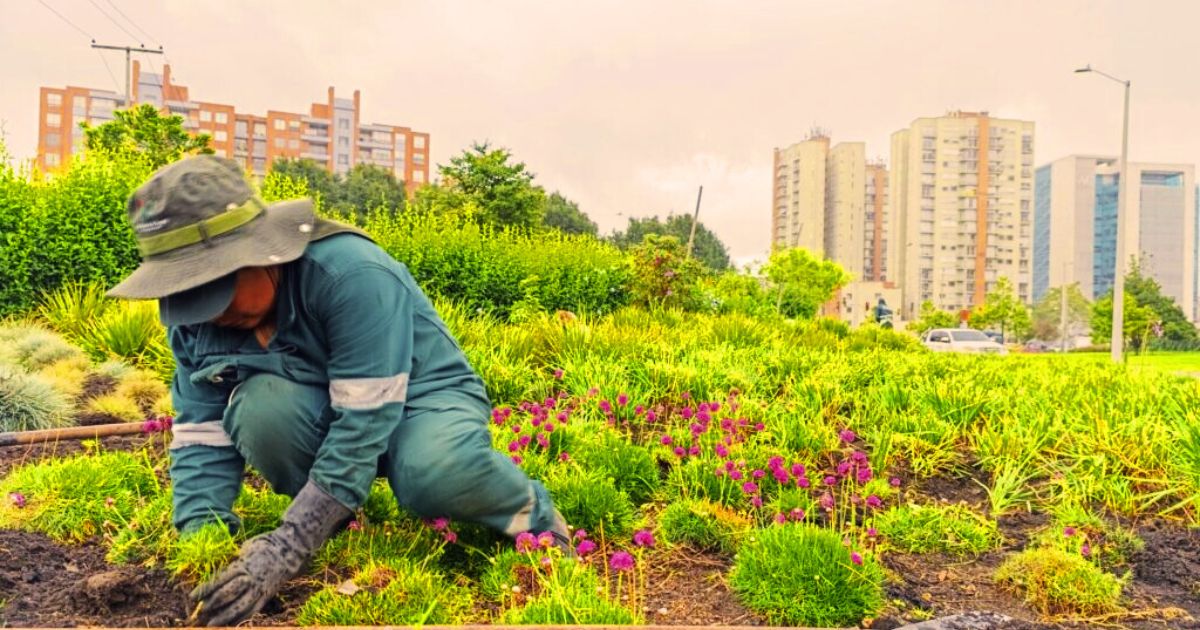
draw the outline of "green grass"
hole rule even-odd
[[[1009,558],[995,573],[996,581],[1022,595],[1027,603],[1044,615],[1096,615],[1118,611],[1124,581],[1098,568],[1079,555],[1051,547],[1028,549]]]
[[[1124,356],[1125,363],[1131,368],[1187,375],[1200,375],[1200,352],[1170,351],[1151,351],[1140,355],[1127,352]],[[1095,364],[1101,365],[1111,363],[1111,356],[1107,353],[1073,352],[1064,354],[1048,353],[1028,356],[1072,363]]]
[[[976,555],[997,548],[1002,541],[996,522],[972,511],[968,507],[959,505],[945,506],[904,505],[889,510],[877,516],[875,523],[878,533],[893,547],[909,553],[925,553],[938,552],[959,556]]]

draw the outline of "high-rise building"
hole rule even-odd
[[[131,90],[134,103],[148,103],[184,118],[184,128],[193,133],[208,133],[215,154],[235,159],[260,176],[276,158],[303,158],[313,160],[335,173],[346,174],[356,164],[374,164],[390,171],[412,191],[429,180],[429,134],[396,125],[362,123],[359,90],[350,98],[338,97],[330,86],[325,103],[312,103],[307,114],[270,110],[263,116],[239,112],[231,105],[191,100],[188,87],[173,82],[170,65],[164,65],[161,72],[143,72],[138,61],[133,61]],[[99,124],[113,119],[113,110],[125,107],[124,94],[106,90],[69,86],[65,88],[40,88],[38,164],[45,171],[57,169],[85,147],[79,123]]]
[[[914,319],[922,302],[929,301],[939,308],[958,312],[980,304],[1001,276],[1009,279],[1021,300],[1029,303],[1032,295],[1031,276],[1034,122],[992,118],[985,112],[953,112],[941,117],[916,119],[910,126],[892,134],[890,208],[898,229],[892,241],[898,268],[894,271],[903,291],[902,317]]]
[[[1069,156],[1039,167],[1036,172],[1036,206],[1034,226],[1033,295],[1035,301],[1051,288],[1078,282],[1084,295],[1094,300],[1111,291],[1115,274],[1118,195],[1121,185],[1118,158],[1103,156]],[[1197,222],[1195,171],[1193,164],[1127,163],[1128,180],[1136,184],[1127,202],[1124,243],[1127,256],[1138,259],[1143,273],[1155,278],[1191,319],[1196,320]]]
[[[881,164],[867,165],[864,142],[844,142],[831,147],[829,136],[815,130],[807,140],[774,151],[775,174],[772,231],[772,245],[780,247],[801,247],[840,264],[858,280],[889,281],[886,259],[890,229],[886,208],[887,188],[887,171]]]

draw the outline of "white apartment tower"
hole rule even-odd
[[[981,304],[1000,277],[1008,277],[1022,302],[1031,302],[1032,214],[1034,172],[1034,122],[993,118],[986,113],[953,112],[941,117],[916,119],[910,126],[892,134],[891,161],[891,211],[898,228],[893,241],[898,278],[903,292],[903,318],[914,318],[922,302],[929,300],[938,308],[957,312]]]

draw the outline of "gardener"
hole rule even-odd
[[[237,559],[213,581],[194,590],[202,624],[233,625],[256,613],[362,505],[376,476],[386,477],[398,503],[421,516],[477,521],[512,535],[531,530],[553,532],[568,549],[567,530],[542,484],[530,480],[509,458],[492,449],[486,422],[491,408],[484,385],[407,269],[355,228],[315,217],[310,199],[266,204],[253,194],[235,161],[200,155],[164,167],[132,195],[127,208],[144,262],[108,295],[123,298],[157,298],[177,365],[171,390],[176,413],[170,450],[175,526],[183,533],[220,520],[234,530],[241,525],[232,510],[248,462],[278,491],[293,498],[278,529],[245,542]]]

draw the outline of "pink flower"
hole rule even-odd
[[[754,426],[755,431],[760,432],[764,431],[765,429],[765,424],[761,422],[757,422]]]
[[[761,508],[763,504],[761,497],[755,494],[751,499],[751,505],[756,508]]]
[[[693,409],[689,407],[685,407],[681,412],[682,419],[686,420],[690,420],[694,414]]]
[[[559,457],[560,461],[565,462],[569,461],[570,459],[568,452],[564,451],[560,453]]]
[[[646,413],[646,419],[648,422],[652,422],[656,421],[657,417],[656,413],[653,411],[649,411],[647,412]]]
[[[740,480],[743,478],[743,474],[738,470],[735,469],[730,472],[730,478],[734,480]]]
[[[583,540],[577,544],[576,550],[579,556],[587,556],[596,550],[596,544],[589,540]]]
[[[757,469],[752,472],[752,477],[755,479],[762,479],[765,475],[765,470]]]
[[[782,524],[787,522],[787,516],[782,513],[777,513],[774,517],[774,521],[777,523]]]
[[[673,451],[676,456],[679,457],[683,457],[686,453],[685,449],[683,447],[679,446],[680,447],[675,447]]]
[[[634,411],[635,415],[639,415],[643,414],[645,410],[643,405],[637,405]]]
[[[725,445],[718,443],[715,448],[715,452],[718,456],[723,458],[728,457],[729,453],[728,449]]]
[[[872,470],[868,467],[864,467],[857,470],[856,479],[859,484],[865,484],[871,480],[873,476]]]
[[[628,403],[628,396],[624,393],[620,393],[617,398],[617,402],[619,406],[626,406]]]
[[[786,470],[780,469],[774,469],[773,475],[776,481],[781,484],[786,484],[789,480],[789,476]]]
[[[1074,536],[1076,532],[1075,528],[1070,526],[1066,526],[1063,531],[1064,536],[1069,537]]]
[[[837,482],[836,477],[832,476],[828,476],[824,478],[823,483],[828,486],[834,486]]]
[[[156,433],[162,430],[162,424],[157,420],[147,420],[142,425],[141,431],[145,434]]]
[[[835,504],[834,499],[832,495],[828,493],[823,493],[818,501],[821,507],[826,510],[832,510]]]
[[[1089,543],[1085,542],[1082,546],[1080,552],[1082,556],[1086,557],[1090,557],[1091,553],[1091,548]]]
[[[855,462],[860,464],[866,462],[868,458],[865,452],[856,450],[851,455],[851,459]]]
[[[537,545],[537,538],[530,532],[524,532],[517,535],[515,540],[515,544],[518,551],[525,553],[533,551]]]
[[[554,372],[554,377],[557,381],[562,379],[564,375],[564,371],[561,369],[556,369]]]
[[[774,456],[769,459],[768,464],[768,468],[772,470],[782,468],[783,462],[783,458],[779,456]]]
[[[511,459],[514,463],[515,464],[519,465],[523,462],[523,458],[521,456],[517,455],[512,455]]]
[[[173,425],[173,416],[162,416],[160,419],[161,426],[163,431],[168,431],[172,429]]]
[[[543,430],[548,433],[553,432],[555,428],[555,425],[551,422],[547,422],[543,425]]]
[[[547,531],[548,532],[543,532],[537,536],[537,542],[540,547],[544,549],[548,549],[554,545],[554,538],[553,534]]]
[[[525,447],[529,445],[532,439],[529,435],[522,435],[518,440],[520,447]]]
[[[854,442],[856,438],[856,434],[852,430],[848,429],[844,429],[839,432],[839,437],[842,441],[846,443],[850,443]]]
[[[458,538],[456,533],[452,531],[448,530],[443,534],[443,538],[446,543],[453,544],[457,542]]]
[[[671,445],[673,440],[672,440],[671,436],[667,435],[663,435],[660,439],[660,443],[664,445]]]
[[[608,413],[612,411],[612,407],[610,402],[606,400],[600,400],[599,407],[603,412]]]
[[[610,567],[615,570],[620,571],[626,571],[632,569],[634,565],[634,559],[628,552],[622,551],[618,551],[613,553],[610,559]]]
[[[587,538],[588,534],[586,530],[582,529],[577,529],[573,535],[573,539],[579,540],[583,540]]]
[[[876,528],[874,527],[869,527],[866,532],[868,537],[873,538],[877,537],[878,533]]]
[[[742,489],[744,493],[749,494],[753,494],[757,492],[758,488],[757,484],[751,481],[747,481],[742,485]]]
[[[640,530],[634,534],[633,539],[634,544],[639,547],[651,548],[655,546],[655,541],[652,533],[648,530]]]
[[[688,449],[689,455],[693,456],[697,456],[701,454],[701,449],[699,445],[694,445]]]
[[[882,501],[878,496],[874,495],[867,496],[866,503],[868,507],[874,508],[878,508],[882,506]]]
[[[563,411],[556,414],[556,419],[562,423],[566,423],[569,418],[568,412]]]
[[[836,473],[839,477],[843,477],[847,475],[850,471],[851,467],[851,462],[847,461],[842,461],[837,465],[836,469]]]
[[[810,488],[811,484],[810,480],[806,477],[802,476],[796,479],[796,485],[801,488]]]
[[[889,483],[892,487],[896,487],[897,488],[901,486],[901,481],[899,477],[894,476],[890,478]]]
[[[508,444],[508,451],[514,453],[520,449],[520,445],[517,441],[513,441]]]
[[[593,387],[588,390],[587,394],[590,398],[591,397],[598,395],[599,391],[599,389],[595,387]]]
[[[114,497],[109,496],[111,497],[106,497],[105,502],[105,506],[110,508],[114,506],[115,505],[115,501]]]
[[[515,424],[510,427],[513,432],[518,434],[522,432],[522,426],[519,424]]]
[[[863,559],[860,553],[856,552],[851,552],[850,556],[852,562],[856,565],[863,565]]]
[[[361,523],[357,520],[351,520],[347,525],[347,529],[354,531],[361,531],[362,527]]]
[[[805,511],[800,508],[794,508],[790,511],[789,516],[792,520],[799,521],[803,520],[805,517]]]
[[[446,529],[450,522],[448,518],[443,517],[439,517],[427,522],[430,527],[436,531],[440,531]]]

